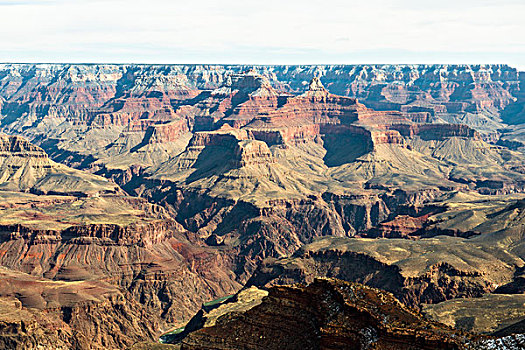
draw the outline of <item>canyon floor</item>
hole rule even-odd
[[[18,349],[266,349],[277,348],[296,349],[462,349],[520,348],[524,346],[525,298],[525,93],[525,73],[504,65],[249,66],[0,64],[0,310],[0,347]]]

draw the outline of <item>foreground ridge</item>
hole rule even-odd
[[[316,280],[308,286],[278,286],[270,288],[267,296],[247,310],[225,313],[217,318],[214,325],[191,331],[182,341],[181,349],[353,349],[460,349],[466,347],[472,336],[454,330],[444,325],[426,320],[415,311],[402,305],[389,293],[359,284],[324,278]]]

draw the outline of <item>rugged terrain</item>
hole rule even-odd
[[[318,349],[453,349],[460,348],[468,342],[468,337],[443,325],[425,320],[415,312],[405,307],[390,294],[357,284],[333,280],[320,279],[307,286],[284,286],[271,288],[267,296],[259,295],[259,302],[246,310],[224,313],[214,323],[204,324],[201,328],[189,333],[182,341],[182,349]],[[194,323],[199,323],[195,318]]]
[[[266,291],[252,287],[241,291],[231,298],[213,306],[204,306],[194,317],[182,331],[172,337],[170,341],[184,349],[376,349],[520,349],[525,345],[524,335],[508,335],[506,330],[495,336],[481,336],[466,332],[459,331],[437,322],[430,321],[414,310],[403,305],[392,294],[356,283],[350,283],[335,279],[318,278],[308,285],[276,286]]]
[[[0,276],[0,299],[5,310],[11,310],[2,315],[2,333],[0,341],[4,348],[29,349],[47,346],[63,349],[122,349],[144,340],[156,340],[159,332],[167,325],[183,321],[203,302],[237,290],[240,286],[231,270],[231,258],[190,242],[193,236],[167,214],[163,208],[139,198],[129,197],[115,184],[101,177],[67,167],[51,161],[42,149],[29,143],[21,137],[3,135],[2,139],[4,160],[0,167],[4,181],[0,194],[0,262],[3,267]]]
[[[456,299],[470,306],[490,292],[508,296],[510,306],[523,291],[523,235],[525,175],[525,156],[522,137],[523,74],[506,65],[233,66],[61,65],[0,65],[0,130],[10,135],[1,136],[0,141],[0,264],[22,281],[35,279],[43,287],[41,295],[0,291],[0,296],[33,314],[52,313],[66,335],[58,339],[68,346],[84,342],[68,335],[67,327],[95,327],[88,320],[74,322],[60,310],[72,306],[85,311],[85,300],[48,299],[47,286],[63,282],[65,295],[70,288],[91,288],[90,282],[108,289],[103,298],[85,297],[110,316],[100,330],[124,324],[116,305],[126,305],[134,330],[129,337],[110,336],[95,340],[96,346],[127,347],[143,338],[152,342],[163,329],[184,324],[204,302],[237,292],[245,284],[263,287],[299,282],[311,283],[318,275],[356,281],[391,292],[405,304],[422,309],[437,320],[471,331],[490,332],[521,320],[520,307],[487,321],[483,310],[464,313]],[[136,323],[146,314],[152,315],[148,322]]]

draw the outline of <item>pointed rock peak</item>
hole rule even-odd
[[[310,81],[309,86],[309,91],[318,91],[327,92],[327,91],[323,85],[319,77],[315,77]]]
[[[330,95],[318,77],[314,77],[310,82],[308,91],[307,91],[302,95],[308,97],[321,98],[325,98],[329,96]]]

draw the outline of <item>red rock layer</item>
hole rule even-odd
[[[233,129],[225,127],[220,130],[209,132],[196,132],[193,136],[189,143],[188,147],[222,146],[230,147],[237,143],[238,140],[245,140],[249,139],[247,132],[244,130]]]
[[[158,124],[149,126],[147,127],[143,142],[144,144],[173,142],[179,139],[182,134],[189,132],[189,128],[187,120],[183,119],[178,120],[174,121],[164,124]]]
[[[465,125],[459,124],[413,124],[409,125],[401,124],[393,124],[385,126],[386,128],[395,130],[405,137],[410,137],[419,136],[425,139],[441,140],[447,137],[463,137],[472,138],[476,140],[481,140],[481,137],[479,133],[473,129]]]

